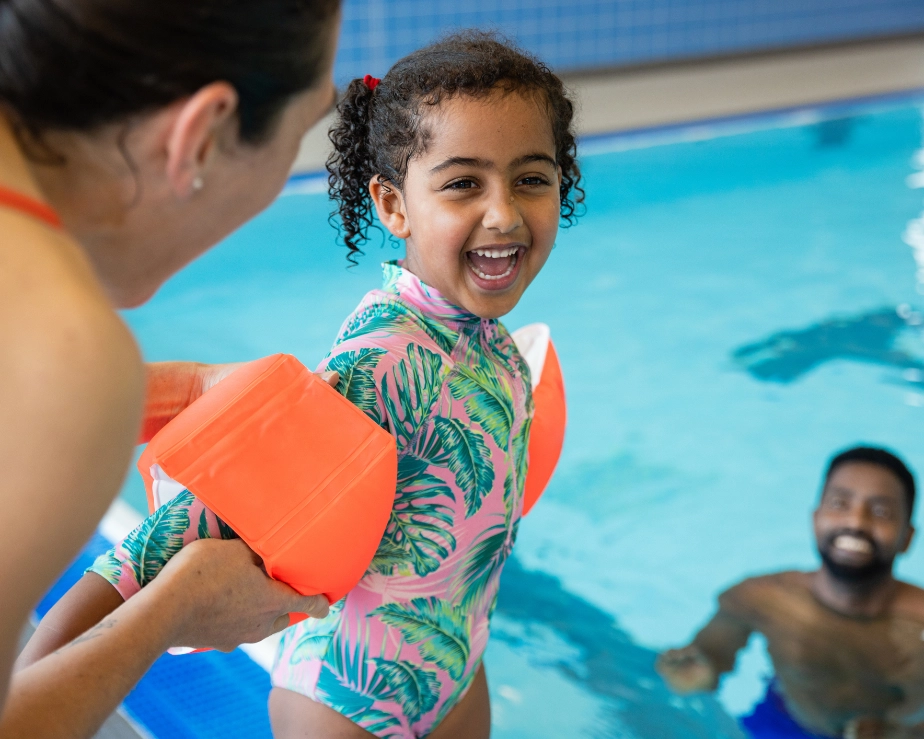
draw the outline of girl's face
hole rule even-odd
[[[510,312],[545,263],[555,241],[560,215],[560,174],[549,116],[536,96],[497,91],[484,98],[457,97],[444,101],[429,113],[424,123],[431,133],[425,151],[410,161],[402,192],[373,179],[369,186],[381,220],[395,237],[405,239],[407,251],[405,267],[457,305],[482,318],[496,318]]]

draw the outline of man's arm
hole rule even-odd
[[[0,722],[0,739],[85,739],[93,735],[157,658],[170,646],[214,647],[228,652],[240,643],[258,641],[288,626],[288,612],[300,612],[323,618],[327,612],[327,603],[323,596],[302,597],[283,584],[270,580],[261,568],[259,559],[243,542],[205,539],[191,543],[170,561],[158,577],[99,623],[64,647],[14,674],[6,707]]]
[[[672,688],[679,693],[710,692],[716,689],[721,675],[733,669],[738,651],[746,645],[753,628],[743,615],[740,606],[742,584],[722,594],[719,599],[719,610],[706,626],[698,633],[691,644],[684,648],[668,650],[659,656],[655,667]]]

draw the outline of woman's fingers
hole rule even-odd
[[[203,647],[227,650],[240,644],[257,642],[277,630],[277,623],[291,611],[322,615],[327,613],[327,603],[323,596],[304,597],[284,584],[272,580],[263,571],[260,559],[240,540],[203,539],[193,542],[178,553],[145,590],[165,606],[164,613],[172,613],[174,646]]]
[[[211,365],[206,364],[200,365],[200,395],[206,392],[246,363],[241,362],[237,363],[215,364]]]
[[[297,596],[298,600],[290,609],[290,612],[304,613],[313,618],[325,618],[329,612],[329,604],[325,596],[321,595],[316,595],[312,596]]]
[[[199,365],[200,369],[200,386],[199,395],[203,394],[215,386],[221,381],[246,364],[242,363],[234,363],[207,365]],[[317,374],[326,382],[334,388],[339,381],[339,374],[335,371],[325,371]]]

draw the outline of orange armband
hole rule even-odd
[[[549,326],[538,323],[525,326],[512,333],[512,337],[530,368],[531,373],[534,410],[528,447],[529,460],[524,493],[523,516],[528,513],[545,490],[556,468],[563,447],[567,418],[566,400],[563,377],[557,353],[551,340]]]
[[[152,511],[187,488],[261,557],[268,574],[304,595],[324,594],[331,604],[339,600],[361,580],[380,542],[394,503],[397,475],[396,439],[290,355],[278,354],[246,364],[196,400],[154,436],[138,462]]]

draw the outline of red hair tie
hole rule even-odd
[[[374,91],[376,87],[380,84],[381,80],[372,76],[368,74],[363,78],[363,82],[370,91]]]

